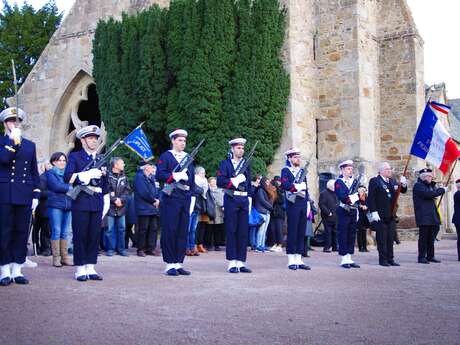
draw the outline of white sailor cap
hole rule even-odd
[[[301,153],[299,149],[294,147],[292,148],[291,148],[284,153],[287,158],[289,158],[291,156],[296,155],[300,155]]]
[[[351,160],[346,160],[342,162],[337,166],[341,169],[344,168],[348,166],[353,166],[353,161]]]
[[[76,135],[77,139],[81,139],[86,137],[89,136],[95,136],[99,137],[101,134],[100,128],[98,126],[94,125],[90,125],[82,128],[77,131]]]
[[[176,129],[170,133],[169,136],[170,139],[174,139],[176,137],[183,136],[181,137],[186,137],[188,136],[188,132],[186,130],[180,129]]]
[[[245,138],[235,138],[233,139],[228,142],[230,146],[237,145],[245,145],[247,141]]]
[[[1,112],[0,115],[0,121],[3,122],[4,122],[9,119],[15,119],[18,114],[18,117],[19,121],[23,121],[25,118],[26,114],[22,109],[14,107],[9,107]]]

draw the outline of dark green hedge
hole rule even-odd
[[[285,112],[289,93],[289,78],[283,67],[280,56],[285,30],[285,12],[277,0],[177,0],[171,2],[169,9],[161,9],[155,6],[135,16],[124,15],[120,22],[110,20],[98,23],[93,44],[94,66],[93,74],[96,81],[102,118],[108,129],[110,142],[125,135],[142,121],[156,156],[169,147],[168,132],[175,128],[186,128],[189,132],[188,146],[190,150],[202,137],[207,140],[197,159],[197,164],[203,165],[212,175],[228,150],[228,139],[237,136],[247,137],[250,146],[256,140],[260,141],[253,166],[256,172],[264,173],[271,162],[281,139]],[[137,159],[132,156],[131,168]]]

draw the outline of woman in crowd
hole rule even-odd
[[[283,232],[283,228],[285,220],[286,215],[284,201],[285,203],[284,195],[284,191],[280,188],[281,184],[281,180],[280,176],[275,176],[271,183],[276,189],[277,196],[273,204],[273,210],[270,216],[270,225],[271,237],[273,241],[273,245],[269,250],[276,252],[282,252]]]
[[[264,221],[259,227],[257,232],[257,236],[256,251],[261,252],[265,252],[266,248],[265,249],[266,235],[267,231],[270,220],[270,213],[273,209],[273,203],[277,196],[276,191],[274,187],[270,185],[270,181],[264,176],[260,181],[260,185],[255,194],[253,201],[255,209],[260,213],[264,220]]]
[[[70,266],[72,263],[67,253],[68,246],[67,239],[68,233],[71,229],[71,200],[66,194],[73,186],[64,182],[64,172],[67,162],[67,158],[65,154],[61,152],[56,152],[51,155],[50,161],[52,168],[46,172],[48,191],[48,213],[51,230],[51,244],[53,259],[53,266],[58,267],[65,265]]]
[[[362,186],[358,188],[359,201],[358,206],[359,204],[359,216],[357,226],[357,237],[358,247],[360,252],[368,252],[367,245],[367,231],[370,225],[367,215],[369,211],[366,203],[367,195],[367,191],[366,187]]]
[[[224,193],[222,189],[217,187],[217,182],[216,177],[210,177],[208,180],[210,193],[213,198],[215,202],[215,218],[209,221],[207,225],[208,229],[208,233],[210,236],[210,243],[213,247],[215,251],[220,251],[219,245],[222,241],[224,230],[223,226],[224,222],[223,204],[224,198]]]

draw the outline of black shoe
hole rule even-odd
[[[350,268],[360,268],[360,265],[359,265],[355,263],[351,263],[350,265],[349,263]]]
[[[238,273],[239,271],[237,267],[230,267],[232,268],[228,269],[228,272],[231,273]]]
[[[12,279],[10,277],[6,277],[0,280],[0,286],[7,286],[11,284],[12,283]]]
[[[303,252],[302,257],[307,257],[307,258],[311,256],[307,254],[309,253],[304,253]]]
[[[431,258],[426,260],[430,261],[428,262],[437,263],[441,263],[441,261],[435,258]]]
[[[239,272],[244,273],[252,273],[252,270],[244,266],[239,268]]]
[[[182,268],[180,268],[176,270],[179,275],[191,275],[191,272],[186,270]]]
[[[298,268],[298,266],[294,264],[292,265],[288,265],[288,268],[291,270],[297,270]]]
[[[366,248],[365,249],[364,247],[363,252],[371,252]]]
[[[400,266],[400,264],[394,261],[389,261],[389,265],[392,266]]]
[[[380,263],[379,261],[379,265],[385,267],[390,267],[390,264],[389,263],[385,261],[381,261]]]
[[[324,247],[323,252],[327,253],[331,253],[331,249],[329,248],[325,248]]]
[[[219,246],[215,246],[214,249],[214,251],[221,251],[221,248]]]
[[[102,276],[101,276],[97,274],[91,274],[87,276],[89,277],[88,278],[91,280],[99,281],[103,280]]]
[[[351,268],[350,264],[342,264],[341,267],[346,269],[350,269]]]
[[[395,240],[395,243],[398,245],[400,245],[401,241],[399,240]]]
[[[46,250],[42,251],[41,255],[46,257],[51,256],[51,250],[49,249],[44,249]]]
[[[82,275],[77,277],[76,278],[77,281],[84,282],[88,280],[86,279],[88,279],[86,275]]]
[[[420,258],[422,259],[418,259],[418,263],[423,264],[429,264],[429,261],[425,258]]]
[[[27,279],[23,276],[20,276],[13,278],[13,281],[17,284],[19,284],[24,285],[29,284],[29,280]]]
[[[171,268],[165,272],[166,275],[171,276],[178,276],[179,274],[175,268]]]
[[[308,266],[304,264],[300,264],[299,266],[298,264],[298,269],[306,270],[310,270],[312,269]]]
[[[146,257],[146,253],[143,251],[137,251],[137,256],[142,257]]]

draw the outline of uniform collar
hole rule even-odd
[[[389,182],[389,178],[386,178],[379,174],[380,178],[386,183],[388,184]]]

